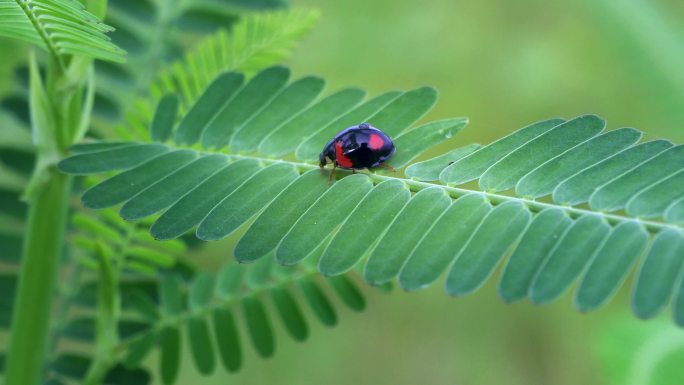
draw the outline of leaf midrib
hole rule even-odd
[[[281,287],[287,287],[291,284],[308,278],[320,275],[316,268],[311,266],[307,266],[296,273],[280,278],[273,277],[270,283],[264,284],[257,287],[251,287],[238,293],[223,297],[216,297],[207,304],[195,309],[191,309],[188,305],[181,313],[171,316],[162,316],[149,328],[121,341],[116,348],[117,353],[124,355],[129,347],[136,342],[151,334],[159,333],[166,327],[172,326],[179,327],[195,317],[208,317],[215,309],[224,309],[239,303],[244,299],[257,297],[263,293]]]
[[[406,184],[413,193],[431,187],[439,187],[445,190],[451,197],[456,199],[469,194],[481,194],[494,206],[507,202],[520,202],[533,212],[537,213],[549,208],[554,208],[562,210],[568,214],[571,218],[575,219],[585,215],[591,215],[600,216],[610,224],[618,224],[626,222],[636,222],[643,226],[651,233],[654,234],[666,229],[673,229],[684,232],[684,228],[674,224],[645,220],[640,218],[583,209],[557,204],[540,202],[530,199],[456,187],[433,183],[418,181],[404,178],[378,174],[370,172],[363,172],[376,184],[388,180],[398,180]],[[223,153],[217,152],[233,159],[253,159],[266,164],[285,163],[293,165],[300,173],[319,168],[319,166],[312,164],[257,156]],[[208,151],[199,151],[202,152],[215,153]],[[349,171],[339,170],[345,173]]]
[[[31,8],[28,2],[24,2],[20,0],[14,0],[19,6],[27,17],[40,37],[45,43],[47,48],[58,63],[59,67],[63,70],[65,69],[65,65],[58,51],[57,47],[51,39],[47,30],[42,25],[39,21],[37,16]]]

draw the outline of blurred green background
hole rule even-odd
[[[314,74],[328,79],[328,91],[351,85],[363,87],[373,95],[389,90],[431,85],[440,90],[440,101],[425,120],[468,116],[471,122],[465,130],[432,153],[474,142],[487,143],[531,122],[556,116],[569,117],[592,112],[606,118],[611,129],[630,125],[645,131],[648,139],[665,138],[684,143],[684,3],[680,0],[580,0],[561,2],[534,0],[434,0],[430,1],[388,0],[290,0],[293,7],[318,8],[322,14],[319,24],[287,63],[297,75]],[[245,366],[237,375],[218,370],[211,378],[199,375],[188,352],[178,384],[306,385],[310,384],[541,385],[552,384],[679,385],[684,383],[684,331],[674,328],[668,314],[655,321],[638,321],[630,314],[629,283],[609,306],[593,314],[579,314],[572,305],[572,291],[551,306],[537,307],[525,302],[506,306],[497,297],[494,279],[485,288],[466,298],[448,298],[439,283],[421,293],[385,293],[363,286],[368,298],[367,310],[359,315],[340,305],[339,324],[333,329],[312,321],[309,341],[300,344],[287,337],[278,318],[273,320],[277,335],[277,352],[271,360],[260,359],[246,340]],[[193,257],[202,266],[216,266],[229,260],[236,236],[212,244]],[[1,73],[0,89],[5,88],[11,74]],[[15,44],[3,43],[9,53]],[[20,55],[2,60],[24,60]],[[157,365],[153,356],[149,365]]]
[[[586,0],[559,2],[535,0],[454,1],[364,0],[332,1],[292,0],[294,6],[318,8],[323,15],[318,26],[288,62],[297,75],[314,74],[327,78],[329,91],[353,84],[368,89],[371,94],[429,84],[440,90],[439,103],[425,120],[468,115],[472,123],[445,147],[452,147],[474,142],[487,143],[530,122],[556,116],[569,117],[591,112],[606,118],[610,129],[631,125],[647,132],[647,139],[662,137],[684,143],[684,3],[680,1]],[[634,319],[629,310],[629,284],[609,307],[585,316],[573,309],[571,292],[552,306],[538,307],[525,303],[505,305],[498,300],[494,282],[467,298],[447,298],[439,284],[424,292],[410,295],[397,290],[389,295],[368,289],[368,310],[361,314],[343,311],[338,327],[330,329],[313,322],[310,341],[298,344],[285,336],[279,323],[274,320],[279,336],[276,357],[265,362],[249,350],[245,368],[237,375],[218,374],[200,380],[190,360],[186,360],[181,383],[226,384],[527,384],[683,384],[684,332],[674,328],[669,320],[644,322]],[[226,260],[231,249],[230,239],[204,252],[209,261]]]
[[[474,142],[487,143],[531,122],[555,116],[570,117],[591,112],[606,118],[610,129],[631,125],[647,132],[647,139],[662,137],[684,143],[684,2],[589,0],[558,2],[535,0],[454,1],[362,0],[331,1],[293,0],[293,6],[320,8],[323,16],[318,26],[288,63],[297,75],[318,74],[328,79],[328,91],[353,84],[368,89],[371,94],[429,84],[440,90],[440,100],[426,120],[468,115],[472,123],[445,147],[452,147]],[[683,384],[681,363],[684,358],[684,333],[670,325],[669,320],[638,321],[630,314],[628,284],[609,307],[588,315],[579,314],[572,306],[572,292],[552,306],[537,307],[527,303],[504,305],[498,299],[493,281],[483,290],[465,298],[447,298],[439,284],[419,294],[394,293],[386,294],[368,289],[368,310],[361,314],[342,312],[340,325],[330,330],[314,322],[310,340],[302,344],[286,338],[279,323],[278,351],[274,359],[265,362],[249,350],[244,370],[236,375],[219,374],[200,381],[189,359],[184,364],[182,383],[225,384],[525,384]],[[229,257],[230,240],[205,252],[206,258]]]

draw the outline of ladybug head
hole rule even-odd
[[[325,151],[324,151],[320,153],[319,158],[319,165],[320,167],[324,167],[327,163],[327,158],[325,154]]]
[[[332,163],[335,158],[334,143],[334,139],[327,143],[322,152],[320,153],[319,158],[319,165],[320,167],[324,167],[328,162]]]

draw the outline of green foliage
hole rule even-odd
[[[166,242],[156,242],[143,228],[144,224],[136,224],[125,221],[118,216],[115,211],[110,209],[101,211],[94,214],[76,213],[71,217],[75,232],[69,237],[79,253],[75,255],[81,264],[90,268],[97,269],[97,261],[95,256],[99,254],[110,260],[116,260],[118,267],[124,271],[155,277],[158,269],[169,269],[175,266],[176,260],[186,253],[187,247],[182,240],[174,240]]]
[[[139,2],[140,9],[124,1],[114,1],[108,19],[118,30],[113,36],[114,40],[126,47],[126,33],[133,29],[150,45],[143,50],[134,49],[129,57],[133,63],[147,60],[148,76],[137,72],[130,73],[128,67],[114,63],[98,66],[98,94],[95,99],[96,128],[105,128],[118,121],[118,117],[107,112],[107,104],[125,112],[130,105],[131,95],[148,91],[157,67],[178,57],[179,47],[171,38],[175,32],[187,33],[193,22],[208,28],[193,31],[195,41],[198,34],[215,33],[196,54],[189,53],[185,60],[177,60],[175,71],[168,71],[170,78],[182,77],[184,82],[194,82],[195,63],[200,62],[221,71],[223,66],[237,66],[246,70],[255,70],[281,60],[289,53],[293,46],[312,26],[317,14],[310,12],[280,12],[269,15],[256,13],[249,15],[244,23],[235,23],[239,13],[251,9],[257,10],[283,6],[279,1],[259,1],[227,7],[225,3],[184,3],[182,13],[176,7],[173,13],[178,23],[165,34],[167,41],[154,43],[154,34],[149,34],[149,20],[135,13],[143,8],[150,6],[145,12],[165,12],[174,7],[173,2],[160,2],[154,5]],[[73,259],[90,269],[101,271],[105,260],[114,280],[120,269],[124,280],[134,278],[134,287],[142,286],[141,277],[154,281],[161,270],[175,270],[187,273],[187,265],[177,263],[177,259],[187,248],[181,240],[159,243],[137,225],[124,222],[109,209],[94,215],[77,213],[72,221],[76,231],[68,237],[74,247],[70,253],[74,258],[64,262],[66,269],[73,268]],[[27,182],[22,174],[31,168],[32,148],[27,120],[13,104],[3,103],[1,114],[6,139],[1,142],[2,162],[12,159],[11,168],[0,168],[5,184],[1,187],[12,191],[2,202],[3,214],[0,218],[2,251],[0,258],[14,262],[20,258],[22,240],[20,231],[24,214],[17,197]],[[150,378],[143,369],[131,371],[113,364],[105,355],[92,360],[80,354],[64,353],[60,350],[52,372],[58,377],[96,381],[106,374],[105,383],[148,383]],[[115,340],[118,332],[105,324],[101,327],[99,314],[97,324],[93,318],[81,317],[66,320],[61,332],[53,336],[90,342],[97,336],[97,349],[103,348],[99,340],[102,333],[112,336],[109,340]],[[4,292],[9,295],[3,303],[0,320],[5,327],[12,316],[15,275],[7,275],[8,284],[11,288]],[[120,321],[118,333],[123,339],[140,330],[145,324],[126,316]],[[65,133],[77,130],[77,134],[84,133],[84,124],[68,124],[69,130],[43,130],[42,142],[49,144],[57,132]],[[24,103],[25,84],[19,83],[12,102]],[[91,82],[87,102],[83,107],[83,122],[88,120],[93,89]],[[176,112],[156,117],[162,127],[174,122]],[[32,86],[44,91],[38,73],[38,66],[34,66]],[[72,300],[67,287],[61,299],[65,304],[65,317]],[[219,10],[226,18],[207,23],[207,18]],[[109,322],[116,318],[116,303],[105,306],[110,313]],[[164,111],[174,110],[179,103],[170,98]],[[13,158],[16,151],[22,151],[21,160],[14,164]],[[122,292],[124,307],[129,308],[126,292]],[[106,302],[114,298],[106,294],[99,302]],[[55,119],[46,119],[45,123],[62,124]],[[58,138],[68,145],[72,138]],[[139,298],[137,291],[133,291],[130,298]],[[60,260],[45,253],[53,262]],[[138,312],[144,312],[145,306],[139,306]],[[161,24],[169,22],[153,18]],[[231,26],[232,32],[221,29]],[[94,369],[102,374],[91,375]],[[70,100],[53,97],[55,101]],[[83,81],[75,76],[71,81]],[[59,156],[50,156],[51,162]],[[39,127],[51,127],[40,123]]]
[[[144,96],[130,103],[130,93],[125,90],[117,94],[116,98],[130,105],[126,115],[127,124],[118,126],[117,134],[120,138],[135,139],[149,139],[148,129],[155,106],[164,95],[175,92],[179,98],[179,108],[183,112],[189,108],[213,79],[222,72],[233,70],[242,72],[249,76],[259,70],[278,63],[288,56],[295,46],[311,29],[318,18],[317,12],[306,10],[294,10],[265,13],[256,13],[245,15],[228,31],[220,29],[208,37],[182,57],[170,63],[157,72],[153,72],[145,84],[139,91],[144,91]],[[119,78],[115,76],[108,83],[117,83]],[[146,62],[142,67],[149,66]]]
[[[276,348],[272,311],[276,313],[293,339],[300,341],[308,339],[308,324],[303,311],[303,302],[308,304],[316,317],[324,324],[332,326],[337,320],[335,308],[321,287],[330,285],[332,290],[353,310],[360,311],[365,307],[365,302],[359,291],[349,278],[342,276],[323,281],[315,280],[316,270],[310,266],[302,264],[295,268],[276,266],[271,259],[266,258],[251,266],[228,264],[215,275],[208,273],[198,274],[187,284],[175,276],[166,276],[161,280],[159,309],[151,315],[148,326],[123,339],[119,348],[124,354],[124,362],[129,369],[136,369],[156,345],[160,351],[159,376],[164,384],[175,383],[180,365],[181,353],[186,342],[199,372],[206,375],[214,373],[219,362],[229,373],[240,369],[243,361],[243,344],[234,314],[239,308],[245,319],[246,333],[258,354],[263,357],[271,357]],[[301,289],[301,295],[297,295],[295,285]],[[273,302],[273,311],[267,304]],[[147,303],[152,304],[151,298]]]
[[[64,66],[63,55],[76,55],[105,60],[120,62],[124,61],[124,51],[114,45],[106,35],[112,28],[100,22],[96,16],[88,12],[81,3],[75,0],[1,0],[0,5],[0,17],[4,21],[0,27],[0,35],[20,39],[46,50]]]
[[[553,302],[579,279],[576,302],[580,311],[594,310],[609,300],[643,253],[633,296],[634,313],[641,318],[653,317],[676,296],[676,304],[684,303],[678,290],[684,244],[681,225],[675,214],[683,197],[681,191],[672,188],[684,169],[684,148],[662,140],[640,143],[641,132],[631,128],[604,132],[605,122],[592,114],[568,120],[552,119],[530,125],[485,147],[469,146],[408,167],[410,179],[374,173],[344,177],[330,188],[315,164],[316,154],[336,131],[365,120],[393,135],[399,150],[390,164],[398,168],[463,127],[465,119],[447,120],[409,129],[435,103],[436,92],[429,88],[381,95],[364,103],[358,97],[343,110],[319,107],[347,90],[313,101],[318,89],[300,88],[311,77],[288,83],[289,71],[278,66],[262,71],[244,85],[240,76],[231,72],[217,77],[174,129],[175,146],[193,146],[198,162],[211,160],[212,168],[197,179],[182,171],[192,163],[167,171],[167,176],[130,188],[137,175],[155,172],[159,158],[181,152],[170,145],[159,151],[160,143],[92,144],[94,151],[64,159],[60,169],[77,175],[117,170],[123,171],[85,193],[83,204],[99,208],[123,203],[122,213],[133,219],[161,213],[150,228],[155,239],[173,239],[196,227],[199,239],[216,240],[232,234],[252,217],[257,216],[234,248],[234,256],[241,262],[255,261],[274,252],[279,263],[290,264],[311,258],[322,249],[318,271],[331,276],[347,272],[365,259],[364,278],[376,286],[396,279],[406,291],[427,287],[446,272],[446,291],[455,297],[473,292],[487,280],[505,255],[512,254],[502,271],[500,294],[507,303],[527,297],[537,304]],[[276,134],[287,138],[287,128],[295,137],[276,146],[268,143]],[[120,167],[116,163],[151,149],[155,152]],[[290,115],[273,122],[269,114],[290,109]],[[478,179],[480,187],[453,187]],[[155,204],[161,190],[167,191],[162,204]],[[677,304],[674,318],[680,323],[682,310]],[[153,207],[141,213],[128,207]],[[310,125],[294,127],[292,121]]]

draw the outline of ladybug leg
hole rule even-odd
[[[391,166],[385,163],[383,163],[379,165],[382,167],[388,169],[393,172],[396,172],[396,169]]]
[[[330,185],[332,184],[332,180],[335,172],[336,166],[337,166],[336,163],[333,163],[333,167],[329,175],[328,180],[328,185]]]
[[[356,172],[356,170],[354,169],[352,169],[352,174],[355,174]]]
[[[322,175],[325,175],[325,170],[324,166],[320,165],[322,166],[319,166],[320,171]]]

